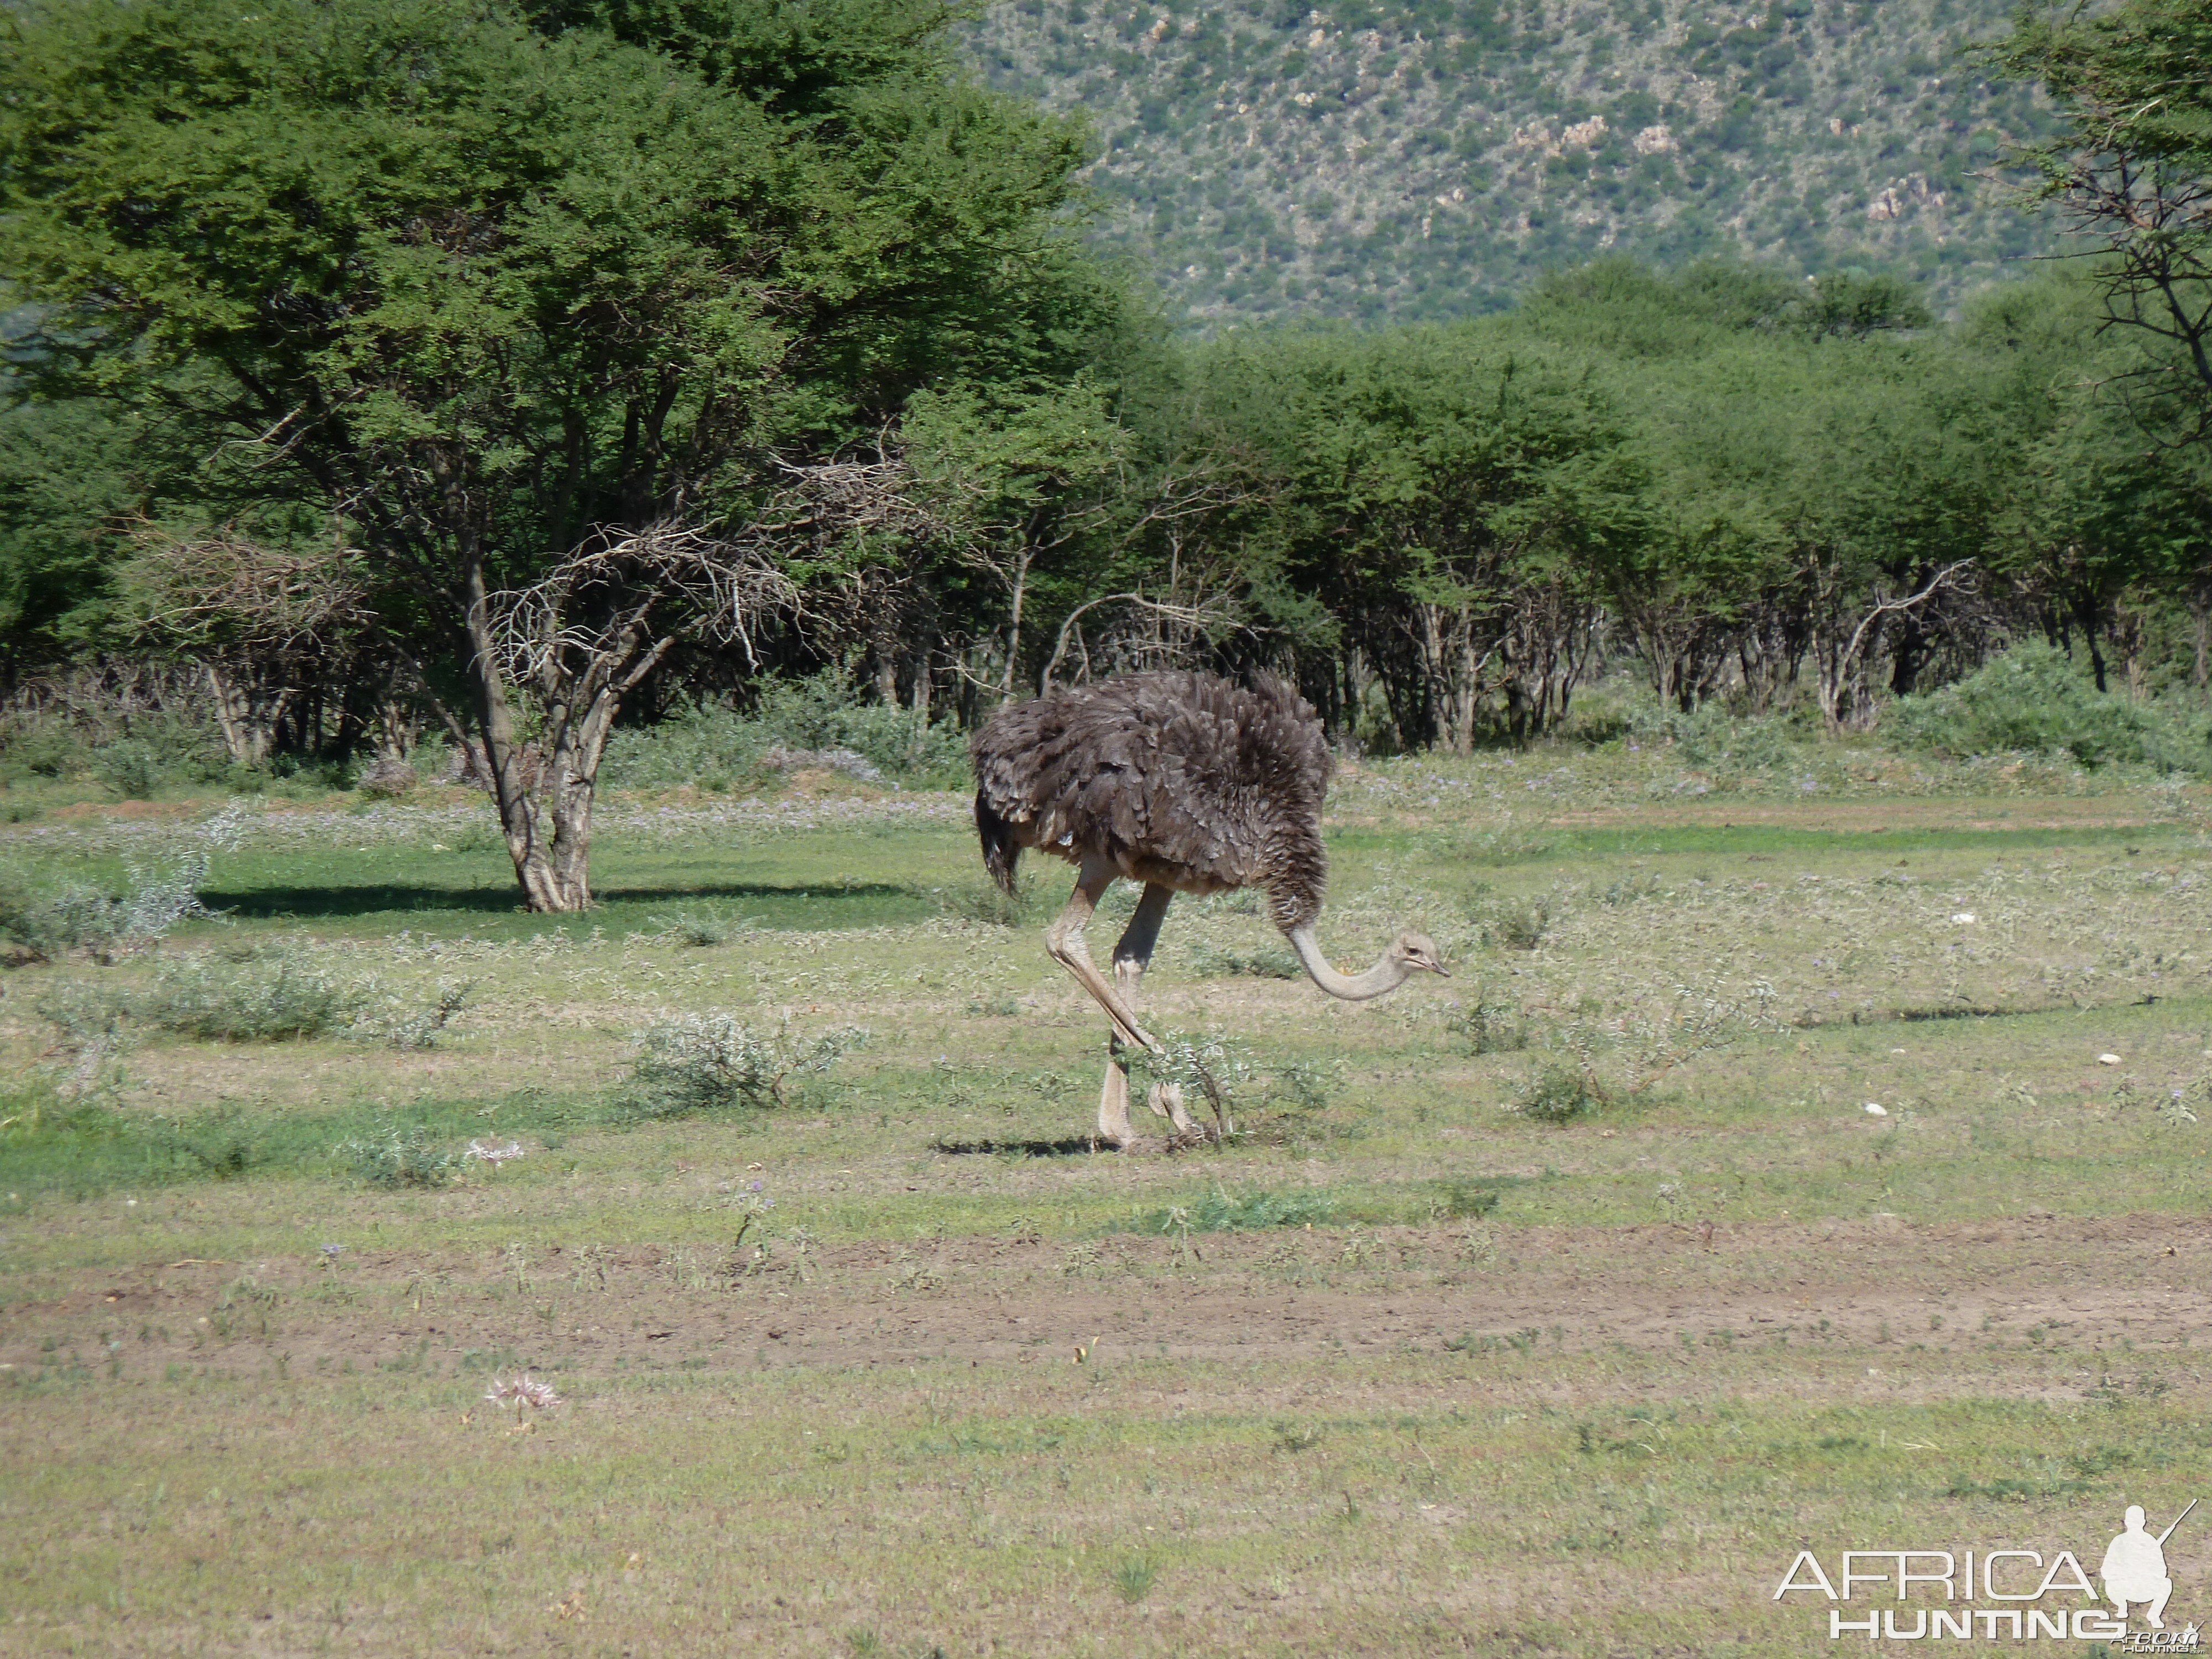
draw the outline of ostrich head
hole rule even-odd
[[[1407,931],[1399,933],[1386,953],[1387,959],[1401,964],[1406,970],[1431,972],[1447,978],[1450,977],[1443,963],[1441,951],[1436,944],[1425,935],[1417,932]]]
[[[1342,975],[1329,963],[1315,939],[1310,921],[1287,929],[1287,938],[1314,982],[1325,992],[1345,1000],[1367,1000],[1397,988],[1413,971],[1431,972],[1449,978],[1438,947],[1425,935],[1411,931],[1400,933],[1371,968],[1357,975]]]

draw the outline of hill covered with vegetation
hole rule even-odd
[[[1857,266],[1911,276],[1942,301],[2053,245],[2052,227],[2012,203],[1994,171],[2009,147],[2049,131],[2049,106],[2030,88],[1997,77],[1969,48],[2003,31],[2002,0],[1780,0],[1746,8],[1704,0],[1346,0],[1316,10],[1300,0],[1004,1],[969,33],[969,51],[996,85],[1089,114],[1102,153],[1086,176],[1108,208],[1105,233],[1200,324],[1247,323],[1296,314],[1406,320],[1501,307],[1539,272],[1614,252],[1668,267],[1703,257],[1743,258],[1804,272]]]

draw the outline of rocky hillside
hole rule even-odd
[[[1351,0],[1316,11],[1289,0],[1003,1],[972,29],[971,50],[994,82],[1090,113],[1103,153],[1090,177],[1109,207],[1106,234],[1160,276],[1201,326],[1294,314],[1407,319],[1462,314],[1503,304],[1538,270],[1614,250],[1670,266],[1702,255],[1747,256],[1808,271],[1855,264],[1910,274],[1948,298],[2051,245],[2050,227],[2018,208],[1988,173],[2008,142],[2043,131],[2050,115],[2028,91],[1990,79],[1966,48],[2003,28],[2005,0],[1796,0],[1744,9],[1708,0]]]

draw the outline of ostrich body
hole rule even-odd
[[[1121,1146],[1132,1141],[1123,1042],[1160,1051],[1138,1022],[1133,1004],[1174,893],[1208,894],[1250,886],[1266,892],[1270,915],[1317,986],[1334,997],[1359,1001],[1388,994],[1414,971],[1445,972],[1434,944],[1419,933],[1401,933],[1369,970],[1342,975],[1328,962],[1313,935],[1328,872],[1319,821],[1332,763],[1316,711],[1287,684],[1262,674],[1247,689],[1202,674],[1155,671],[1060,690],[998,710],[973,739],[977,823],[988,871],[1009,894],[1024,848],[1065,859],[1080,872],[1069,902],[1046,933],[1046,948],[1102,1006],[1113,1027],[1099,1115],[1099,1138]],[[1113,955],[1113,982],[1099,974],[1085,945],[1085,929],[1102,896],[1117,878],[1141,882],[1145,891]],[[1193,1129],[1176,1088],[1156,1086],[1149,1104],[1185,1133]]]

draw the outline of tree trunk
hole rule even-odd
[[[269,684],[270,675],[250,664],[228,671],[210,660],[204,668],[214,696],[216,718],[230,760],[238,765],[258,766],[268,760],[280,723],[298,695],[293,687]]]
[[[2208,655],[2212,655],[2212,587],[2201,579],[2191,589],[2190,605],[2193,624],[2194,657],[2191,678],[2192,687],[2201,695],[2205,691],[2208,682]]]
[[[1025,595],[1026,578],[1031,558],[1030,550],[1026,547],[1017,556],[1009,620],[1006,663],[1000,689],[1000,698],[1002,702],[1011,701],[1019,650]]]
[[[526,757],[516,738],[513,706],[491,629],[489,594],[479,558],[465,556],[464,576],[469,672],[502,833],[527,907],[537,913],[571,913],[589,906],[588,883],[583,879],[588,836],[590,786],[586,784],[581,803],[581,836],[577,835],[576,803],[561,799],[569,793],[556,785],[555,845],[549,847],[540,825],[533,787],[538,780],[527,775]],[[564,805],[568,835],[562,836]]]

